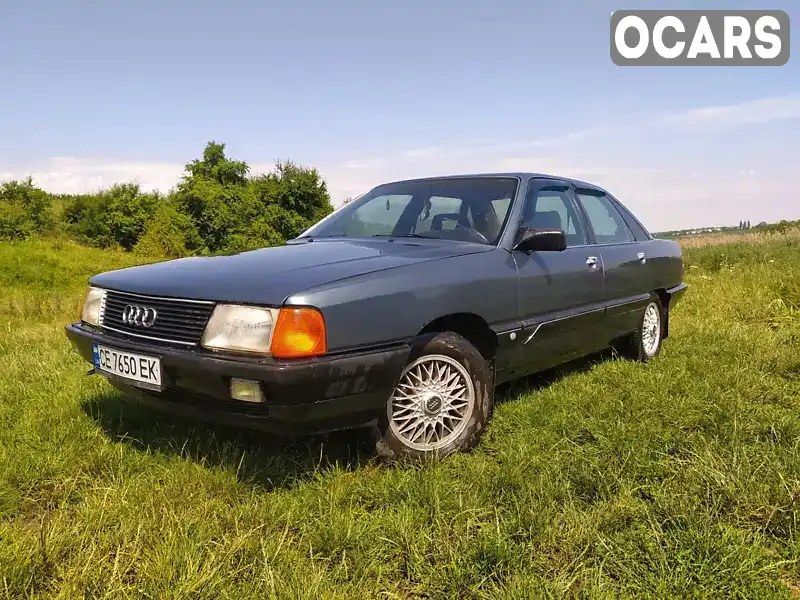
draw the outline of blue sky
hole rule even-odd
[[[614,9],[678,7],[674,2],[567,0],[561,2],[444,0],[394,2],[298,0],[292,2],[181,0],[123,2],[38,0],[5,0],[0,3],[0,180],[32,174],[45,189],[67,192],[89,190],[118,181],[137,180],[146,188],[170,189],[186,162],[200,155],[207,140],[225,141],[231,155],[248,161],[256,171],[268,170],[276,157],[319,167],[336,203],[385,180],[457,172],[526,170],[568,175],[608,186],[653,230],[800,217],[800,194],[792,180],[800,170],[800,61],[794,57],[784,67],[617,67],[609,57],[609,16]],[[789,13],[796,40],[800,9],[794,0],[774,2],[703,2],[702,8],[782,8]]]

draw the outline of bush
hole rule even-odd
[[[56,230],[83,244],[105,248],[116,247],[145,255],[173,257],[221,252],[233,252],[282,244],[333,211],[326,186],[316,169],[301,167],[289,161],[277,162],[272,173],[250,176],[248,163],[227,158],[224,143],[208,142],[202,158],[187,163],[185,175],[177,187],[167,195],[143,192],[137,183],[117,183],[107,189],[88,194],[54,196],[34,186],[31,178],[4,183],[0,188],[0,238],[23,239],[45,231]]]
[[[130,251],[136,244],[143,233],[147,222],[153,217],[159,206],[165,200],[157,193],[142,193],[138,184],[132,183],[113,184],[109,189],[95,193],[76,196],[68,200],[63,212],[69,233],[78,240],[91,245],[102,247],[119,246]]]
[[[0,238],[16,240],[27,239],[33,235],[42,233],[51,229],[54,223],[51,210],[52,204],[52,197],[42,190],[37,188],[33,185],[32,178],[28,178],[21,182],[15,181],[4,182],[0,187]]]
[[[170,202],[165,202],[158,209],[153,217],[147,224],[145,231],[134,248],[135,253],[147,256],[162,256],[168,258],[177,258],[205,252],[202,240],[191,218],[187,215],[179,211]]]

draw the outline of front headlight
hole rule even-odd
[[[286,307],[279,309],[221,304],[216,306],[203,334],[201,345],[207,349],[250,352],[262,354],[270,354],[276,358],[297,358],[319,356],[327,352],[326,330],[323,315],[319,310],[309,307]]]
[[[217,350],[229,350],[269,354],[274,324],[279,311],[275,309],[234,305],[221,304],[216,306],[203,334],[201,345],[206,348]]]
[[[81,306],[80,315],[81,321],[94,326],[100,326],[100,321],[101,309],[103,300],[105,293],[104,289],[89,286],[84,295]]]

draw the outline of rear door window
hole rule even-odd
[[[635,241],[632,232],[625,221],[612,202],[603,194],[595,194],[579,191],[577,195],[590,223],[597,244],[606,244],[623,243]]]

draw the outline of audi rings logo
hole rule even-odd
[[[122,314],[122,322],[125,324],[140,327],[149,328],[154,325],[158,314],[156,310],[152,308],[135,305],[126,305]]]

